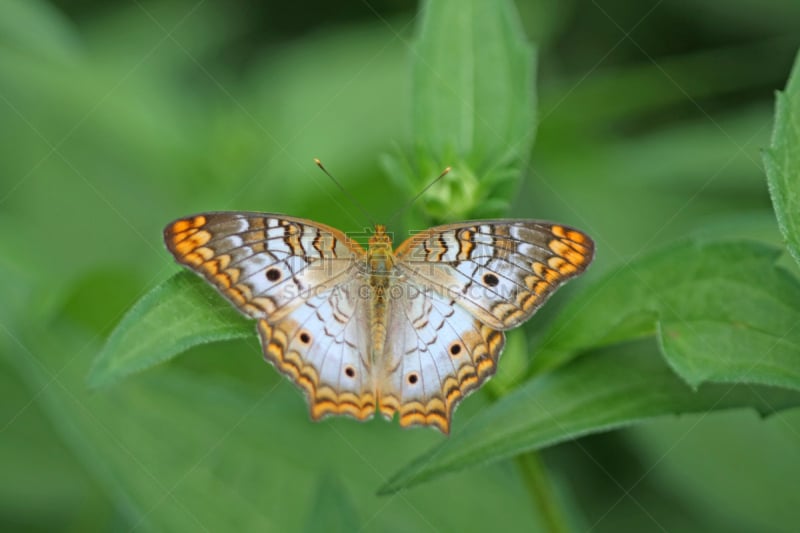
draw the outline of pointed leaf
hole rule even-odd
[[[775,264],[781,250],[768,245],[751,242],[719,242],[715,243],[683,243],[643,257],[611,273],[599,281],[581,297],[575,298],[554,323],[533,363],[541,370],[561,364],[579,351],[657,333],[665,357],[682,378],[694,386],[706,381],[759,383],[800,389],[800,326],[800,282]]]
[[[424,3],[412,57],[412,112],[414,145],[409,151],[384,160],[384,167],[399,184],[411,194],[416,194],[447,166],[453,170],[425,194],[420,203],[430,219],[449,220],[480,216],[498,216],[506,210],[529,154],[535,132],[535,55],[522,29],[516,8],[510,0],[487,2],[480,0],[437,0]]]
[[[511,150],[520,156],[526,152],[533,125],[533,52],[524,35],[513,2],[506,0],[487,2],[480,0],[441,0],[426,2],[413,59],[413,96],[414,130],[421,145],[440,155],[452,151],[473,161],[490,160]]]
[[[470,421],[462,421],[461,430],[398,472],[380,489],[380,493],[391,493],[457,470],[493,462],[591,433],[609,430],[665,415],[708,411],[741,407],[752,407],[765,414],[800,404],[800,392],[782,389],[741,385],[704,385],[694,392],[655,354],[610,352],[606,353],[590,353],[550,373],[536,377],[483,412]]]
[[[785,91],[777,94],[776,103],[775,124],[770,148],[764,154],[764,158],[771,197],[780,228],[786,241],[787,247],[796,261],[800,262],[800,55],[798,55],[791,75]]]
[[[254,327],[212,288],[197,276],[188,272],[180,272],[153,289],[133,306],[116,327],[94,362],[89,378],[91,386],[103,386],[167,360],[195,345],[250,336],[254,334]]]

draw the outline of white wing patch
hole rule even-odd
[[[421,291],[416,286],[398,282],[408,296],[390,300],[387,338],[384,353],[378,358],[382,365],[375,370],[378,381],[378,408],[385,417],[390,418],[398,411],[401,426],[420,425],[433,425],[445,433],[449,432],[452,413],[459,402],[495,372],[497,362],[504,343],[504,334],[480,323],[465,309],[453,301],[431,291]]]
[[[360,280],[356,280],[307,300],[289,316],[274,322],[267,318],[258,321],[258,329],[265,351],[265,356],[277,369],[291,378],[303,388],[309,400],[311,416],[316,420],[331,414],[347,414],[361,420],[371,418],[375,410],[375,387],[369,353],[369,345],[367,300],[357,297]]]

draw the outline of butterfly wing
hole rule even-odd
[[[371,419],[375,410],[375,388],[369,351],[367,299],[363,298],[364,277],[356,276],[353,280],[307,299],[289,315],[279,320],[260,319],[257,326],[266,358],[278,369],[301,387],[308,397],[311,416],[314,421],[331,414],[345,414],[360,420]]]
[[[457,404],[495,373],[497,362],[505,341],[504,333],[482,323],[456,302],[434,291],[422,290],[417,286],[398,280],[396,294],[405,296],[391,298],[385,350],[376,371],[378,402],[379,411],[389,420],[398,411],[400,426],[431,425],[449,434],[451,416]]]
[[[274,319],[284,316],[300,305],[306,295],[335,285],[345,279],[364,256],[363,249],[336,229],[307,220],[280,215],[238,212],[218,212],[195,215],[174,221],[164,229],[164,239],[167,247],[179,262],[201,275],[244,314],[254,318],[270,317]]]
[[[258,319],[257,326],[266,359],[298,385],[309,398],[312,418],[317,419],[328,414],[348,414],[360,419],[369,418],[374,410],[374,387],[369,359],[364,353],[368,347],[367,336],[366,303],[357,295],[364,276],[359,273],[358,262],[364,259],[364,250],[336,229],[307,220],[280,215],[237,212],[217,212],[195,215],[174,221],[164,229],[165,243],[178,262],[200,274],[245,315]]]
[[[480,321],[496,329],[506,330],[517,326],[526,320],[566,281],[582,273],[593,259],[594,244],[586,234],[566,226],[530,220],[498,220],[494,221],[467,222],[436,227],[410,237],[396,250],[398,272],[416,285],[448,295]]]
[[[381,367],[376,370],[379,411],[388,418],[398,411],[401,425],[433,425],[445,433],[449,432],[451,416],[458,403],[493,374],[505,340],[503,331],[517,326],[529,318],[561,284],[584,271],[593,257],[593,243],[586,234],[564,226],[528,220],[499,220],[464,223],[435,227],[411,237],[398,248],[396,255],[398,298],[392,298],[387,339]]]

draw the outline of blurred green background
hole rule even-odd
[[[356,232],[367,223],[311,161],[316,156],[378,218],[408,200],[413,189],[388,178],[381,156],[412,145],[411,59],[419,6],[398,0],[277,2],[193,0],[111,2],[0,0],[0,523],[3,531],[263,530],[356,531],[544,530],[524,481],[512,460],[460,472],[387,497],[374,494],[390,475],[443,437],[430,430],[401,431],[394,423],[339,420],[310,423],[302,396],[263,362],[257,338],[202,346],[109,389],[88,390],[84,382],[92,360],[125,311],[153,287],[179,270],[161,243],[161,228],[174,218],[198,211],[232,209],[290,213]],[[780,244],[760,156],[771,133],[774,92],[784,86],[800,41],[800,4],[794,0],[593,0],[520,0],[516,3],[525,33],[538,49],[538,127],[530,164],[505,215],[556,220],[584,229],[597,240],[598,256],[587,277],[564,290],[526,328],[532,339],[565,302],[612,267],[685,236],[746,237]],[[762,420],[750,410],[670,418],[549,448],[542,455],[567,521],[578,531],[794,531],[800,518],[800,414],[795,409]],[[455,427],[491,401],[485,390],[466,400],[454,418]]]

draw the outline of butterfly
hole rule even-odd
[[[348,415],[359,420],[369,420],[377,410],[390,421],[397,412],[401,426],[433,426],[448,435],[455,406],[494,374],[505,342],[504,332],[525,322],[561,284],[583,272],[593,259],[594,243],[585,233],[563,225],[531,220],[500,220],[470,221],[434,227],[409,236],[395,251],[385,226],[376,225],[365,250],[355,239],[334,228],[310,220],[277,214],[245,212],[213,212],[184,217],[169,224],[164,231],[165,244],[178,262],[205,278],[244,315],[255,319],[265,358],[305,392],[314,421],[329,415]]]

